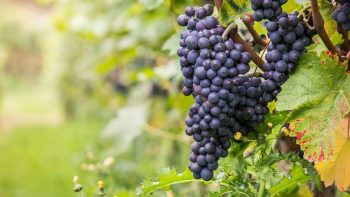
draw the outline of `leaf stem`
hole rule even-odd
[[[266,182],[263,180],[262,181],[261,179],[258,193],[258,197],[264,197],[265,187]]]
[[[254,73],[249,73],[248,72],[247,77],[251,78],[252,77],[262,77],[263,75],[263,73],[259,72],[252,72]]]
[[[236,23],[232,23],[228,26],[227,26],[222,36],[222,37],[225,41],[233,30],[234,32],[237,28],[237,24]]]
[[[246,17],[242,18],[241,19],[252,36],[255,42],[259,44],[264,47],[266,47],[268,43],[263,39],[262,38],[254,28],[252,24],[250,23],[250,19],[248,17],[250,16],[244,16]]]
[[[221,6],[222,8],[223,0],[214,0],[216,8],[217,8],[218,12],[220,12]]]
[[[189,142],[189,140],[188,139],[178,135],[175,135],[171,133],[158,128],[154,127],[150,125],[146,124],[143,129],[147,132],[153,135],[167,139],[176,141],[188,144]]]

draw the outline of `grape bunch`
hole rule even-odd
[[[218,159],[228,156],[228,150],[231,145],[231,139],[237,134],[248,135],[258,124],[263,122],[269,111],[267,104],[275,99],[281,90],[281,85],[287,80],[290,73],[292,73],[301,55],[306,52],[305,47],[311,44],[311,38],[313,34],[298,18],[298,13],[288,14],[282,11],[275,12],[273,17],[265,17],[275,21],[270,21],[266,25],[270,42],[267,48],[266,62],[263,66],[264,71],[263,78],[257,77],[249,77],[248,73],[250,69],[249,63],[252,59],[251,55],[245,51],[242,45],[234,42],[231,38],[225,40],[221,37],[225,30],[213,15],[213,6],[207,4],[202,7],[187,7],[184,14],[180,15],[177,19],[178,24],[186,28],[180,35],[180,48],[176,51],[180,59],[181,70],[184,78],[182,91],[185,96],[192,96],[196,102],[190,107],[188,117],[185,121],[187,135],[192,136],[195,142],[192,144],[189,167],[196,179],[211,180],[214,172],[218,167]],[[261,1],[253,0],[255,7],[260,1],[261,9],[266,9],[269,1]],[[278,2],[279,8],[286,1],[271,1]]]
[[[263,76],[266,80],[261,85],[264,92],[263,101],[269,102],[275,99],[277,95],[281,90],[280,86],[288,79],[289,75],[294,71],[300,57],[300,56],[306,52],[306,48],[305,47],[311,44],[311,39],[314,33],[305,26],[302,21],[298,19],[298,13],[288,14],[284,12],[280,15],[276,21],[269,21],[266,25],[270,42],[267,48],[267,53],[265,57],[266,62],[263,66],[264,72]]]
[[[185,131],[187,135],[192,136],[195,142],[192,145],[192,150],[189,167],[195,178],[201,178],[204,180],[210,180],[213,176],[213,171],[218,168],[218,162],[219,158],[226,157],[231,144],[230,139],[232,139],[235,132],[247,133],[248,129],[235,119],[235,106],[241,106],[243,116],[239,117],[246,121],[253,121],[250,111],[256,103],[259,92],[258,88],[261,81],[247,78],[245,74],[250,70],[249,63],[252,59],[249,53],[243,51],[243,46],[232,41],[231,39],[223,40],[222,36],[224,29],[215,17],[211,16],[214,8],[210,5],[206,5],[202,7],[187,7],[184,14],[179,16],[177,20],[178,25],[188,27],[181,33],[180,47],[177,52],[180,58],[181,71],[184,77],[184,83],[183,94],[187,96],[192,95],[195,100],[189,111],[189,116],[185,121],[187,127]],[[247,105],[252,106],[246,113],[243,107]],[[249,96],[247,97],[246,88],[242,86],[245,85],[249,90]],[[254,118],[261,120],[261,117]]]
[[[334,10],[333,15],[332,14],[334,20],[338,22],[341,26],[343,30],[348,31],[350,30],[350,2],[347,0],[339,0],[336,2],[340,4],[340,6],[336,9]]]
[[[265,19],[272,20],[276,19],[279,15],[283,13],[281,6],[287,2],[287,0],[251,0],[251,6],[254,11],[253,17],[255,21],[260,21]]]

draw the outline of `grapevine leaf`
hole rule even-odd
[[[312,38],[317,42],[315,42],[308,47],[310,52],[317,52],[317,54],[320,54],[325,51],[328,50],[326,46],[322,41],[320,37],[317,35]]]
[[[232,188],[227,187],[225,188],[220,188],[220,190],[218,191],[210,191],[209,190],[208,195],[207,197],[220,197],[225,195],[226,194],[230,194],[234,193],[234,189]]]
[[[330,38],[332,42],[334,45],[338,45],[342,43],[343,43],[344,39],[343,41],[342,35],[337,32],[336,32],[332,34],[331,38]]]
[[[325,186],[329,186],[335,183],[339,190],[344,191],[350,187],[350,162],[349,158],[350,150],[350,138],[349,117],[344,119],[342,123],[335,130],[335,143],[334,159],[329,161],[317,162],[315,166],[320,175],[323,182],[324,182]]]
[[[250,11],[250,5],[249,1],[243,0],[227,0],[223,2],[223,3],[219,13],[219,18],[220,24],[224,25],[222,26],[227,26],[234,21],[244,14]]]
[[[294,154],[296,153],[289,153],[284,155],[280,153],[276,152],[271,154],[270,154],[266,156],[263,160],[261,160],[258,162],[256,164],[257,167],[262,166],[271,166],[283,160],[289,159]]]
[[[327,47],[324,43],[321,38],[318,35],[313,38],[318,41],[316,42],[309,47],[309,50],[311,51],[318,52],[316,53],[320,54],[325,51],[329,49]],[[342,35],[335,31],[329,34],[331,40],[334,45],[338,45],[342,43],[343,43],[344,39],[343,41]]]
[[[283,10],[288,13],[292,12],[301,8],[302,8],[302,7],[299,2],[297,2],[294,0],[288,0],[287,3],[282,6]]]
[[[299,67],[296,72],[282,87],[283,90],[278,98],[277,107],[278,110],[290,110],[295,109],[289,116],[286,121],[291,122],[289,136],[296,137],[297,141],[304,153],[304,158],[312,161],[328,159],[332,156],[333,140],[335,127],[341,122],[343,118],[350,110],[349,100],[350,96],[350,78],[346,73],[346,66],[338,65],[336,59],[331,59],[323,53],[318,57],[314,52],[306,55],[301,59]]]
[[[295,163],[297,162],[298,163],[304,168],[306,174],[310,176],[311,178],[312,187],[317,189],[317,190],[321,191],[323,185],[321,182],[319,175],[314,167],[313,163],[311,163],[308,161],[300,157],[300,156],[296,154],[293,154],[289,155],[290,162],[291,161]]]
[[[273,129],[277,129],[279,130],[284,122],[285,118],[287,117],[288,113],[287,111],[276,111],[273,113],[269,113],[265,118],[264,124],[259,124],[256,130],[261,133],[267,133],[265,132],[269,129],[268,125],[271,124],[272,126],[272,131],[276,131]],[[278,133],[273,132],[273,137]]]
[[[166,40],[162,47],[162,50],[167,51],[169,51],[169,54],[172,55],[176,55],[177,50],[178,46],[179,38],[177,33],[175,33]]]
[[[291,172],[291,179],[290,179],[286,177],[278,184],[271,187],[270,191],[269,189],[270,195],[271,197],[276,196],[282,192],[285,193],[289,193],[295,190],[298,186],[298,185],[306,182],[310,180],[310,177],[305,175],[304,174],[304,170],[300,166],[294,165],[294,166]]]
[[[155,181],[149,180],[145,180],[142,184],[141,188],[141,192],[138,194],[141,196],[147,196],[158,190],[170,190],[172,185],[180,183],[185,183],[197,181],[201,181],[200,180],[194,179],[190,170],[186,168],[186,170],[182,173],[177,173],[175,169],[168,170],[160,175]]]
[[[259,35],[264,35],[262,34],[266,35],[267,34],[267,30],[266,27],[262,26],[263,25],[259,22],[255,22],[254,25],[254,29],[257,31]]]
[[[334,145],[334,130],[342,121],[345,115],[350,112],[350,107],[349,103],[350,99],[350,77],[348,76],[338,90],[334,90],[325,97],[321,99],[307,103],[293,111],[287,119],[290,123],[289,127],[290,131],[289,136],[296,137],[296,141],[304,152],[304,158],[310,161],[320,161],[331,158]]]
[[[164,1],[165,0],[139,0],[139,2],[143,4],[147,9],[151,10],[156,8],[160,6]]]
[[[333,33],[337,32],[336,22],[333,20],[332,16],[333,6],[331,2],[327,0],[319,0],[319,6],[321,14],[324,20],[325,29],[328,35],[332,35]]]
[[[345,74],[346,66],[339,66],[336,59],[331,59],[323,53],[319,58],[315,52],[310,52],[302,57],[299,62],[299,65],[295,72],[282,87],[283,91],[278,95],[277,108],[278,111],[287,110],[291,110],[296,108],[308,102],[317,100],[323,98],[328,95],[332,92],[339,90],[338,85],[343,83],[346,77],[346,72]]]
[[[148,105],[145,101],[144,103],[136,104],[127,106],[120,109],[116,118],[112,119],[103,131],[102,135],[106,143],[111,143],[113,147],[111,149],[114,154],[119,153],[125,151],[133,140],[142,133],[142,129],[146,123],[147,119],[148,111]],[[132,124],[130,124],[130,120],[132,120]]]
[[[295,0],[296,3],[305,5],[305,4],[309,2],[309,0]]]

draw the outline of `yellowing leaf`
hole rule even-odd
[[[350,187],[350,137],[349,135],[350,131],[349,124],[350,118],[345,118],[342,123],[342,124],[338,126],[335,130],[335,140],[334,147],[335,145],[334,159],[332,160],[322,162],[318,162],[315,166],[321,177],[321,180],[324,182],[325,186],[329,186],[335,183],[339,190],[344,191]]]
[[[350,113],[350,76],[346,74],[346,66],[337,64],[337,58],[331,59],[323,53],[319,56],[312,52],[303,56],[296,71],[282,87],[283,90],[278,97],[277,106],[277,110],[293,110],[288,116],[286,122],[290,122],[289,129],[289,136],[296,137],[296,142],[304,153],[304,158],[310,161],[321,161],[331,159],[334,152],[334,131],[343,120],[346,114]]]

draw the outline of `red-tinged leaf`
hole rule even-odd
[[[334,156],[332,160],[320,162],[317,162],[315,166],[320,175],[322,180],[326,186],[330,186],[334,183],[339,190],[343,191],[347,190],[350,186],[350,156],[349,158],[350,152],[350,127],[349,123],[350,119],[346,117],[341,124],[335,129],[335,140],[334,145],[335,147]]]

